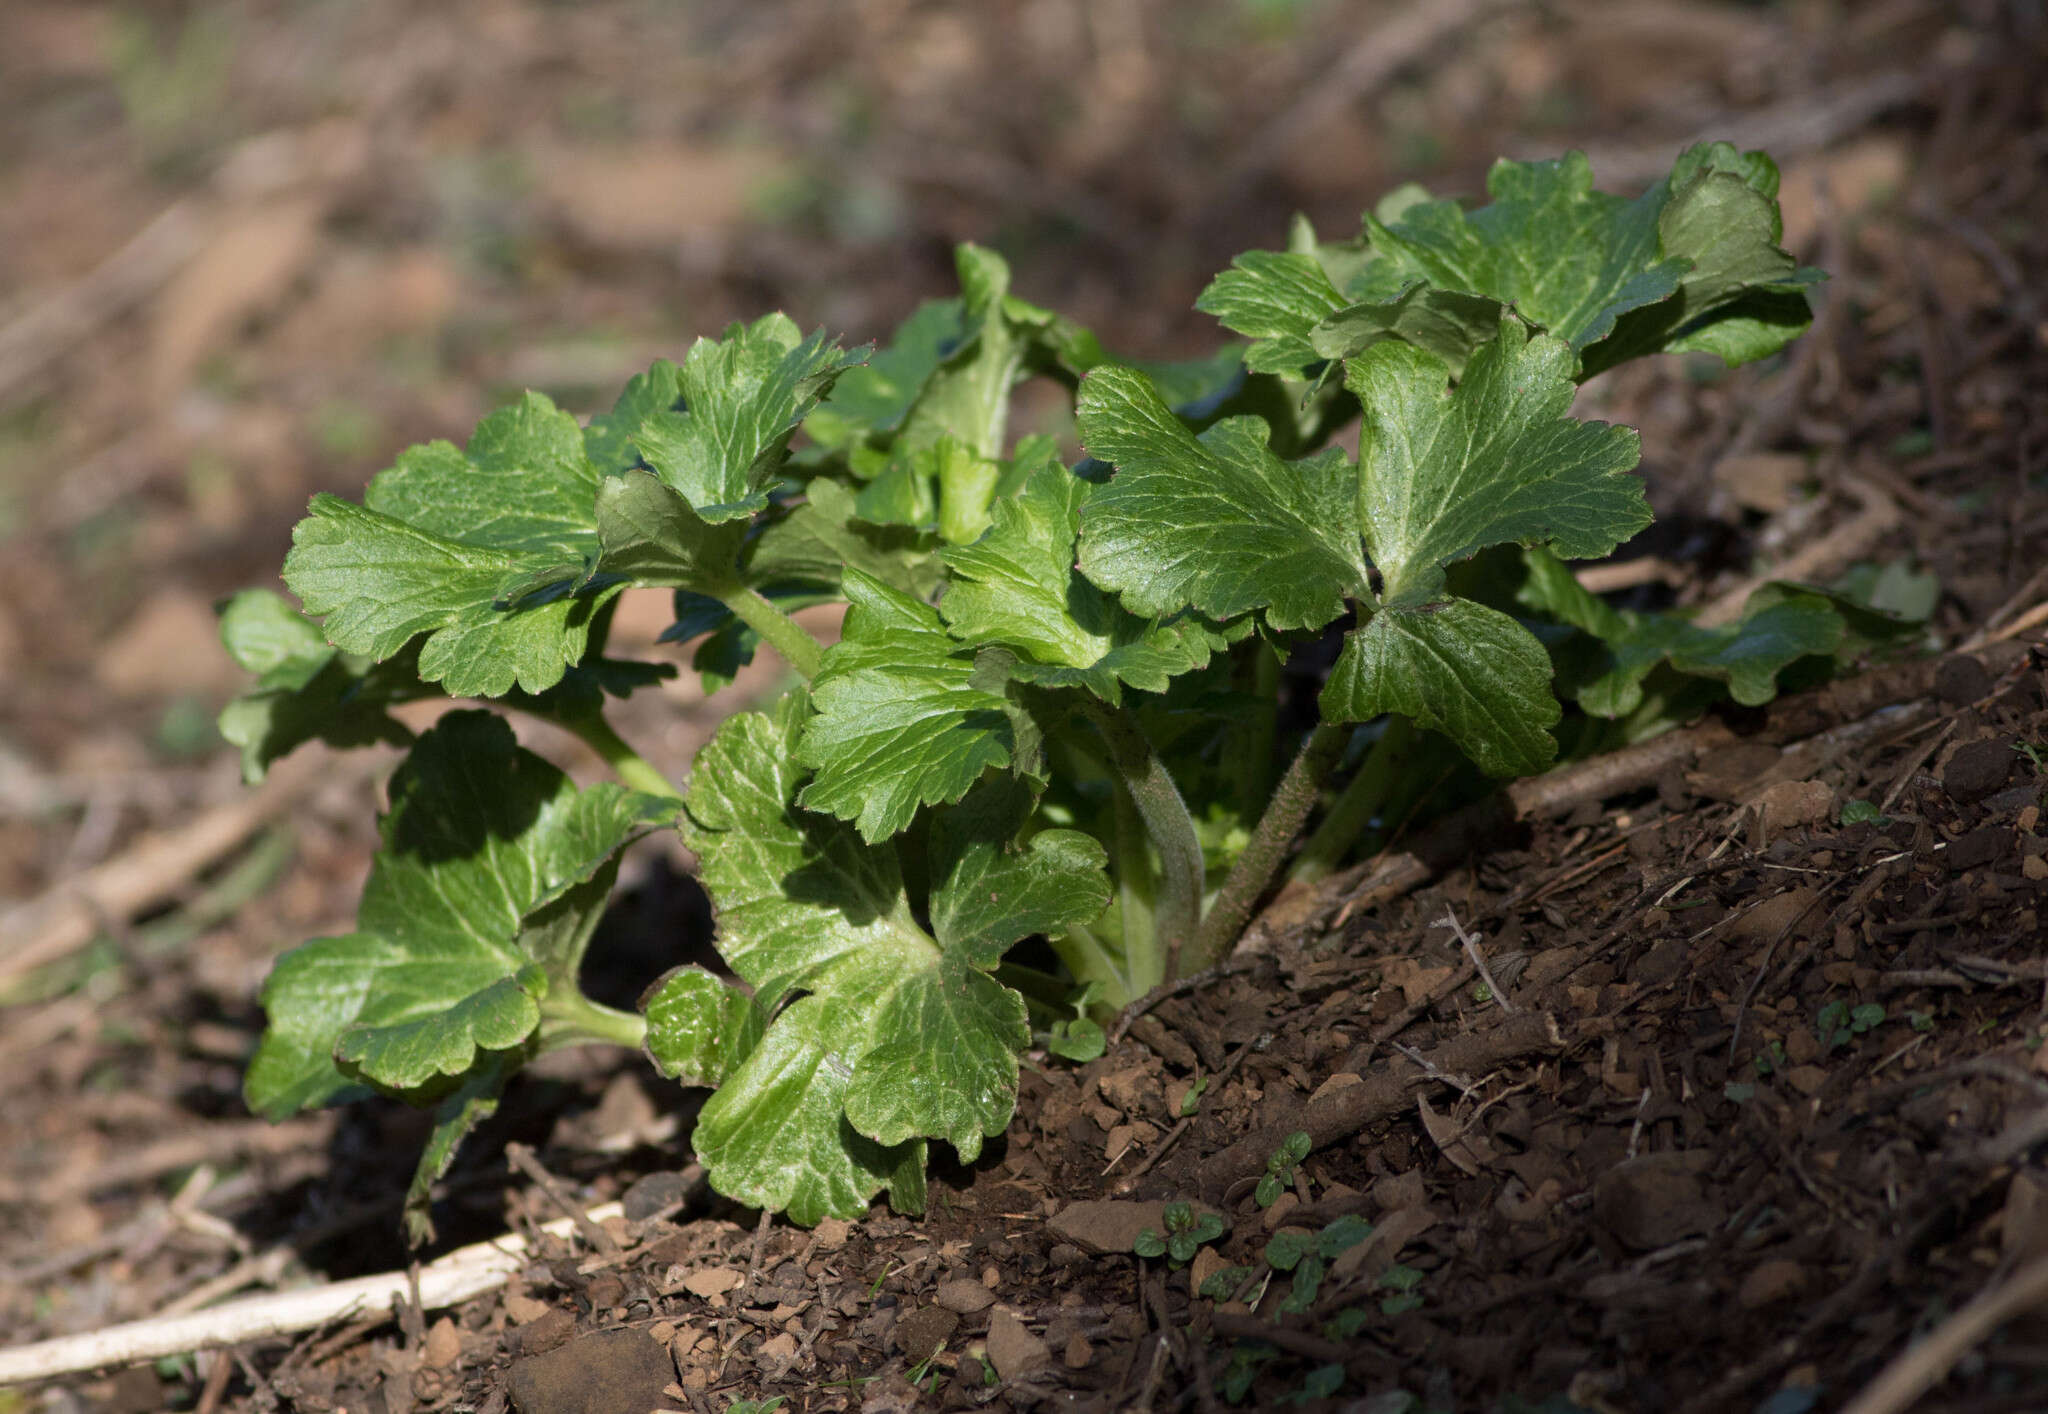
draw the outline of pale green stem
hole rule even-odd
[[[645,1039],[645,1018],[638,1014],[618,1010],[590,1000],[572,986],[544,998],[538,1036],[543,1051],[587,1043],[607,1043],[629,1048],[638,1048]]]
[[[1204,869],[1198,836],[1182,797],[1162,761],[1129,714],[1090,703],[1087,713],[1109,747],[1111,760],[1149,834],[1160,861],[1160,883],[1154,901],[1155,937],[1150,948],[1141,950],[1126,940],[1126,955],[1131,975],[1179,976],[1180,950],[1191,942],[1200,916]]]
[[[1322,783],[1337,760],[1353,728],[1347,724],[1321,723],[1312,731],[1282,779],[1247,845],[1216,895],[1190,949],[1181,957],[1178,975],[1190,975],[1214,965],[1237,941],[1257,903],[1313,808]]]
[[[662,773],[619,737],[602,715],[594,712],[577,718],[554,718],[558,723],[578,736],[602,758],[620,780],[631,789],[680,801],[683,795]]]
[[[1255,641],[1252,645],[1252,692],[1257,704],[1249,710],[1244,742],[1236,758],[1239,811],[1247,819],[1269,799],[1276,727],[1281,667],[1277,653],[1269,642]]]
[[[1156,960],[1159,956],[1154,900],[1158,892],[1149,837],[1131,794],[1120,779],[1112,782],[1114,810],[1116,857],[1122,941],[1127,962],[1123,981],[1138,995],[1160,980],[1156,975],[1141,983],[1134,966],[1138,960]]]
[[[772,647],[807,681],[817,675],[825,649],[821,643],[756,590],[743,586],[717,596],[733,613]]]
[[[1333,802],[1289,869],[1289,883],[1312,884],[1334,872],[1385,804],[1399,774],[1409,765],[1417,733],[1410,719],[1397,715],[1389,717],[1384,729],[1349,782]]]
[[[1132,987],[1120,962],[1106,945],[1086,925],[1069,925],[1066,933],[1048,938],[1049,944],[1076,981],[1083,984],[1094,982],[1102,986],[1102,994],[1096,1006],[1097,1013],[1118,1011],[1142,993]]]

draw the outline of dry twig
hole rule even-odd
[[[1901,1414],[1944,1378],[1970,1350],[1986,1339],[2001,1324],[2048,1301],[2048,1257],[2035,1259],[1946,1319],[1932,1334],[1906,1348],[1844,1409],[1843,1414]]]
[[[326,1285],[264,1295],[181,1316],[151,1319],[0,1351],[0,1386],[43,1380],[82,1371],[124,1365],[197,1350],[230,1346],[304,1331],[375,1310],[384,1311],[409,1296],[410,1274],[399,1270]],[[526,1262],[527,1239],[512,1235],[462,1248],[418,1270],[419,1301],[429,1310],[454,1306],[501,1285]],[[581,1216],[596,1225],[623,1212],[621,1204],[608,1203]],[[541,1228],[548,1235],[566,1236],[576,1225],[566,1217]]]

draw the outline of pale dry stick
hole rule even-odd
[[[2034,605],[2010,623],[1985,637],[1984,642],[2000,642],[2016,637],[2048,622],[2048,600]]]
[[[325,1144],[331,1136],[334,1119],[331,1112],[278,1123],[256,1120],[207,1125],[195,1132],[153,1142],[140,1149],[112,1159],[69,1164],[31,1179],[0,1178],[0,1201],[13,1203],[46,1201],[49,1194],[76,1195],[147,1183],[175,1170],[202,1163],[287,1155],[293,1151]]]
[[[1991,636],[2002,629],[2009,615],[2016,613],[2022,605],[2048,584],[2048,566],[2034,572],[2012,595],[1986,618],[1981,626],[1959,646],[1964,652],[1991,640]],[[2048,606],[2037,604],[2034,610],[2042,610]]]
[[[1842,1414],[1901,1414],[1949,1374],[1958,1362],[2008,1320],[2048,1302],[2048,1256],[2024,1265],[1999,1285],[1984,1292],[1948,1318],[1928,1336],[1905,1349],[1843,1409]]]
[[[1363,26],[1361,36],[1327,72],[1310,84],[1292,104],[1271,118],[1247,141],[1206,194],[1212,207],[1230,204],[1271,165],[1326,121],[1375,93],[1404,68],[1424,58],[1448,39],[1503,5],[1503,0],[1412,0],[1407,8],[1387,22]]]
[[[398,1270],[316,1287],[271,1293],[176,1317],[155,1318],[0,1351],[0,1387],[298,1333],[374,1310],[387,1312],[393,1302],[409,1298],[409,1273]],[[510,1233],[501,1238],[461,1248],[418,1270],[419,1300],[426,1309],[452,1307],[499,1287],[526,1262],[527,1239]],[[624,1213],[621,1203],[611,1202],[582,1215],[596,1225]],[[566,1237],[576,1228],[567,1218],[545,1224],[540,1230],[549,1236]]]
[[[1770,572],[1752,577],[1716,598],[1694,615],[1694,622],[1703,627],[1716,627],[1739,620],[1750,595],[1770,580],[1807,581],[1865,555],[1887,533],[1900,523],[1901,517],[1896,501],[1879,487],[1853,474],[1845,475],[1845,483],[1863,507],[1858,514],[1771,568]]]
[[[1492,996],[1504,1013],[1511,1015],[1518,1011],[1495,979],[1478,947],[1477,941],[1462,925],[1453,911],[1447,908],[1444,916],[1432,922],[1431,927],[1448,928],[1454,932],[1468,957]]]
[[[1654,583],[1676,588],[1685,584],[1688,577],[1679,567],[1659,556],[1648,556],[1626,561],[1597,563],[1573,570],[1574,577],[1589,593],[1602,594]]]
[[[1389,1041],[1389,1045],[1412,1063],[1420,1067],[1427,1076],[1459,1092],[1461,1099],[1469,1098],[1480,1082],[1463,1075],[1446,1072],[1428,1057],[1416,1049],[1398,1041]]]
[[[551,1202],[566,1214],[584,1240],[599,1252],[608,1255],[617,1255],[621,1250],[620,1244],[608,1231],[587,1217],[555,1176],[542,1166],[531,1147],[521,1143],[514,1142],[506,1144],[506,1155],[509,1162],[539,1187]]]
[[[0,915],[0,983],[5,983],[87,945],[108,920],[124,920],[165,900],[318,785],[334,777],[335,753],[308,747],[274,767],[260,788],[213,808],[176,829],[147,834],[118,855],[73,878],[56,883],[37,898]]]
[[[1584,803],[1652,784],[1667,769],[1731,739],[1728,729],[1718,723],[1706,723],[1520,781],[1434,824],[1404,851],[1379,856],[1306,887],[1285,888],[1246,931],[1246,938],[1281,936],[1344,905],[1367,906],[1404,893],[1428,880],[1447,859],[1471,857],[1474,837],[1486,835],[1505,823],[1564,814]]]
[[[1877,806],[1881,815],[1888,811],[1925,764],[1947,741],[1956,731],[1959,718],[1950,716],[1939,732],[1926,744],[1914,752],[1897,774]]]
[[[1950,78],[1947,66],[1932,66],[1918,71],[1896,70],[1854,80],[1748,113],[1730,114],[1687,138],[1628,147],[1588,147],[1588,157],[1603,186],[1623,186],[1655,180],[1670,172],[1673,155],[1695,141],[1724,140],[1744,149],[1767,149],[1782,162],[1823,148],[1849,134],[1860,131],[1882,113],[1915,100]]]
[[[210,228],[205,199],[187,196],[173,203],[94,270],[54,293],[0,329],[0,408],[5,406],[50,363],[59,359],[103,326],[160,288],[202,248]]]

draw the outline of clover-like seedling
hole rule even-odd
[[[1425,1278],[1425,1274],[1414,1267],[1398,1264],[1388,1268],[1380,1277],[1380,1284],[1392,1293],[1381,1299],[1380,1307],[1383,1314],[1391,1316],[1419,1308],[1424,1302],[1416,1290]]]
[[[1849,1045],[1855,1037],[1866,1033],[1886,1020],[1887,1012],[1881,1004],[1866,1003],[1851,1007],[1846,1001],[1836,1000],[1825,1004],[1818,1014],[1816,1024],[1819,1037],[1831,1051]]]
[[[1311,1151],[1313,1139],[1304,1131],[1295,1131],[1287,1136],[1280,1146],[1267,1159],[1265,1173],[1260,1177],[1255,1190],[1255,1200],[1261,1208],[1270,1208],[1294,1182],[1295,1170]]]
[[[1165,1234],[1149,1228],[1142,1230],[1134,1242],[1134,1250],[1140,1257],[1153,1258],[1167,1255],[1176,1269],[1187,1264],[1201,1247],[1221,1236],[1224,1230],[1224,1220],[1213,1211],[1196,1214],[1191,1204],[1184,1202],[1166,1204],[1163,1214]]]
[[[1254,1267],[1234,1264],[1212,1272],[1202,1284],[1197,1294],[1207,1299],[1220,1303],[1233,1299],[1244,1282],[1254,1274]]]

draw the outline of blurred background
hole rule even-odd
[[[583,415],[608,405],[631,373],[734,320],[777,307],[853,342],[884,337],[920,298],[952,292],[952,243],[983,241],[1011,259],[1016,293],[1074,316],[1125,355],[1169,358],[1212,350],[1220,330],[1191,303],[1237,250],[1282,244],[1293,211],[1337,235],[1396,182],[1476,195],[1491,159],[1587,148],[1602,187],[1638,190],[1699,136],[1770,148],[1784,166],[1788,246],[1837,273],[1827,295],[1855,311],[1801,368],[1814,400],[1745,422],[1773,368],[1723,373],[1670,360],[1607,380],[1595,411],[1644,425],[1654,499],[1673,524],[1786,504],[1783,460],[1761,491],[1717,484],[1702,448],[1741,434],[1865,452],[1924,528],[1951,529],[1995,493],[1908,483],[1966,465],[2038,476],[2040,435],[2020,427],[2021,361],[2040,356],[2040,5],[2025,0],[1101,0],[616,0],[0,1],[0,1008],[0,1148],[0,1325],[24,1336],[134,1314],[179,1248],[94,1272],[55,1304],[23,1295],[117,1238],[126,1210],[93,1194],[267,1154],[255,1184],[288,1195],[294,1183],[390,1205],[376,1144],[331,1145],[331,1112],[271,1131],[240,1109],[239,1072],[260,1024],[254,992],[279,949],[348,922],[371,852],[375,753],[306,759],[254,798],[212,724],[241,677],[216,644],[214,604],[243,585],[273,585],[292,525],[315,490],[352,496],[408,442],[465,436],[481,413],[528,387]],[[717,713],[688,673],[633,702],[626,733],[659,764],[678,769]],[[1941,572],[1953,616],[2003,600],[2012,566],[1960,553]],[[667,620],[658,594],[623,611],[615,645],[648,647]],[[627,900],[661,919],[675,900],[644,889]],[[216,1121],[186,1148],[164,1147],[196,1120]]]
[[[884,336],[921,296],[951,291],[951,243],[972,238],[1011,258],[1019,294],[1070,313],[1132,356],[1206,352],[1220,331],[1191,301],[1236,250],[1281,243],[1291,211],[1346,233],[1374,197],[1403,179],[1471,194],[1492,158],[1589,147],[1603,186],[1640,185],[1701,132],[1770,146],[1787,163],[1791,243],[1815,258],[1814,181],[1825,172],[1838,206],[1885,198],[1904,183],[1905,151],[1882,123],[1921,104],[1940,65],[1965,63],[1994,5],[1816,0],[1706,5],[1679,0],[1435,0],[994,0],[969,5],[892,0],[644,0],[594,5],[501,0],[256,0],[202,3],[5,0],[0,15],[0,782],[56,774],[36,798],[55,809],[110,772],[211,753],[211,716],[237,677],[213,646],[212,603],[238,586],[272,582],[293,521],[315,489],[352,495],[408,441],[465,435],[481,412],[531,387],[583,414],[608,404],[629,374],[735,319],[778,307],[854,342]],[[29,785],[0,785],[0,898],[19,896],[93,848],[22,809]]]

